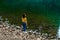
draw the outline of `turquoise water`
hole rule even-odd
[[[57,20],[60,20],[60,0],[3,0],[5,1],[1,0],[0,3],[0,15],[2,15],[8,17],[8,16],[11,17],[9,16],[16,17],[18,19],[17,17],[19,17],[19,21],[20,20],[21,14],[25,12],[30,15],[30,14],[34,14],[33,17],[34,15],[41,16],[42,15],[47,17],[48,18],[53,21],[53,23],[57,24],[58,29],[57,28],[58,33],[57,31],[58,35],[60,35],[60,31],[59,30],[60,30],[59,21]],[[10,18],[10,19],[11,19],[12,18]],[[18,22],[18,21],[17,20],[17,22]]]

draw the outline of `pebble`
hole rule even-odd
[[[24,32],[20,29],[21,30],[15,29],[17,28],[22,28],[20,26],[13,25],[9,26],[9,25],[6,21],[5,23],[7,24],[0,25],[1,26],[0,31],[0,40],[45,40],[45,37],[47,36],[43,36],[48,34],[46,33],[45,35],[43,32],[42,36],[38,35],[38,33],[32,31],[31,29],[30,31],[26,33]],[[37,34],[35,36],[34,32],[35,33]],[[6,27],[2,26],[5,25]],[[16,26],[16,28],[14,27]],[[6,26],[6,25],[7,25],[8,26]],[[10,28],[9,29],[9,27],[10,27]],[[41,34],[41,33],[40,32],[40,34]],[[47,38],[47,40],[48,40],[48,39]]]

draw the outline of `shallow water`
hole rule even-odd
[[[55,21],[56,20],[60,17],[60,11],[59,11],[60,9],[59,9],[60,7],[59,6],[60,5],[60,1],[59,0],[25,0],[25,1],[24,0],[15,1],[14,0],[12,1],[12,0],[10,0],[10,2],[6,0],[6,1],[3,2],[3,1],[0,3],[1,4],[1,7],[0,8],[1,8],[0,15],[2,15],[10,18],[9,19],[11,23],[15,23],[20,25],[21,22],[19,18],[20,18],[20,17],[23,12],[27,11],[27,13],[31,13],[32,14],[34,13],[34,15],[32,17],[34,17],[35,14],[39,14],[37,15],[39,17],[40,15],[43,15],[43,16],[45,15],[46,16],[51,20],[55,21],[55,23],[57,23],[57,21]],[[60,25],[59,28],[57,29],[58,31],[57,33],[58,33],[58,38],[60,38]],[[12,15],[13,18],[11,18],[9,16]],[[37,23],[39,23],[39,21],[37,20]],[[31,19],[27,21],[30,21]],[[19,19],[18,21],[17,18]],[[30,17],[30,14],[29,14]],[[16,15],[14,16],[14,15]],[[17,17],[15,18],[15,17]],[[56,2],[55,1],[56,1]],[[28,16],[28,15],[27,15]],[[19,18],[18,17],[19,17]],[[29,18],[29,17],[28,17]],[[37,17],[36,17],[37,18]],[[32,18],[33,19],[33,18]],[[42,20],[43,20],[43,19]],[[15,20],[15,21],[14,20]],[[52,21],[51,21],[52,22]],[[19,23],[18,23],[19,22]],[[56,28],[55,29],[56,29]]]
[[[59,24],[58,33],[57,35],[59,39],[60,37],[60,26]]]

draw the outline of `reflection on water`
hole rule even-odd
[[[58,38],[60,38],[60,26],[59,24],[58,33]]]

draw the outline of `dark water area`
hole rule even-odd
[[[49,19],[50,20],[53,22],[53,24],[55,24],[57,27],[55,29],[57,29],[56,32],[58,31],[59,28],[59,22],[60,22],[60,0],[0,0],[0,15],[4,16],[4,17],[8,17],[11,20],[10,16],[11,17],[15,19],[15,21],[18,21],[16,23],[19,22],[19,25],[22,22],[20,21],[21,19],[20,19],[22,14],[21,14],[26,12],[27,13],[28,19],[30,21],[31,18],[29,18],[32,15],[32,20],[33,18],[35,19],[36,17],[38,20],[35,21],[38,21],[38,22],[35,23],[38,23],[39,21],[38,20],[42,19],[43,20],[43,17],[42,16],[43,16],[45,17],[48,18],[48,19],[45,20],[48,20]],[[40,18],[39,18],[40,17]],[[15,18],[16,18],[16,19]],[[14,20],[13,20],[14,21]],[[11,21],[12,22],[12,21]],[[57,29],[58,28],[58,29]]]

